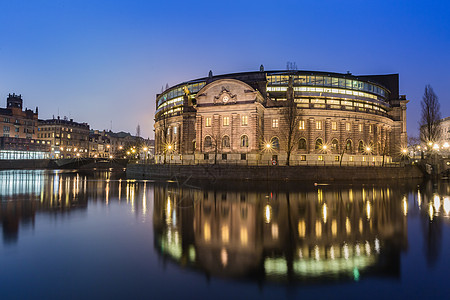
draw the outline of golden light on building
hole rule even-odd
[[[367,219],[370,219],[371,217],[371,204],[368,200],[366,204],[366,209]]]
[[[211,238],[211,230],[210,225],[207,221],[204,225],[203,231],[204,235],[204,240],[207,242],[209,242]]]
[[[323,211],[323,220],[325,224],[327,221],[327,206],[325,202],[323,205],[322,213]]]
[[[351,225],[350,221],[348,217],[346,217],[345,226],[347,235],[348,234],[352,233],[351,232]]]
[[[221,234],[222,242],[224,243],[228,243],[229,241],[229,229],[228,225],[223,225],[221,228]]]
[[[337,234],[337,221],[334,219],[333,218],[331,226],[332,235],[334,238]]]
[[[443,208],[446,215],[449,215],[450,211],[450,199],[449,197],[445,197],[443,200],[444,204],[443,202]]]
[[[315,226],[315,231],[316,237],[319,237],[319,239],[322,235],[322,225],[321,221],[317,220]]]
[[[441,206],[440,199],[439,195],[434,195],[433,200],[433,204],[436,212],[439,212],[440,206]]]
[[[267,222],[267,224],[271,222],[272,214],[272,209],[270,205],[268,204],[267,204],[264,209],[264,219],[266,224]]]
[[[248,231],[246,227],[242,227],[240,230],[240,236],[241,244],[243,245],[247,245],[248,241]]]
[[[304,238],[306,233],[306,229],[305,222],[304,220],[300,220],[298,223],[298,233],[300,238]]]

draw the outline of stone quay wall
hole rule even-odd
[[[378,180],[422,178],[424,176],[423,172],[416,166],[411,165],[391,167],[378,167],[374,166],[360,167],[338,166],[251,166],[229,165],[181,165],[129,164],[127,167],[127,177],[137,179],[170,179],[189,178],[203,180],[259,180],[282,181],[290,180],[313,181],[343,181]]]

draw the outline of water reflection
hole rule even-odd
[[[400,252],[407,248],[407,206],[402,190],[378,187],[360,187],[341,189],[326,187],[297,192],[277,192],[269,193],[249,191],[230,191],[185,189],[176,187],[156,186],[154,190],[155,208],[153,218],[157,247],[162,255],[184,265],[199,269],[209,275],[228,277],[244,277],[280,281],[301,281],[344,278],[359,280],[360,276],[372,275],[399,276]]]

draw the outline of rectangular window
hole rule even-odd
[[[306,155],[301,155],[300,158],[301,161],[306,161]]]
[[[273,119],[272,122],[272,127],[274,128],[278,128],[278,119]]]
[[[305,128],[305,121],[304,120],[300,120],[299,123],[299,128],[300,130],[304,130]]]
[[[322,128],[322,121],[316,121],[316,128],[317,130],[321,130]]]
[[[353,156],[350,156],[349,159],[350,162],[353,162],[354,158]]]
[[[227,154],[222,154],[222,160],[227,160]]]
[[[17,128],[19,127],[15,128],[15,132],[19,132],[19,128]]]
[[[323,161],[323,155],[319,155],[318,157],[318,161]]]
[[[367,161],[366,160],[366,157],[363,156],[363,162]]]
[[[205,126],[207,127],[211,127],[211,117],[207,117],[205,120]]]
[[[247,159],[246,154],[241,154],[241,160],[246,160]]]
[[[242,126],[244,126],[248,125],[248,116],[242,116],[241,118],[241,122]]]
[[[229,126],[229,117],[223,117],[223,126]]]
[[[204,154],[204,160],[209,160],[209,154]]]
[[[363,124],[359,124],[358,126],[359,132],[362,132],[363,130]]]
[[[372,132],[373,128],[372,130],[372,125],[369,125],[369,133],[373,133]]]
[[[332,130],[335,131],[337,130],[337,122],[333,121],[331,124],[332,126]]]
[[[8,126],[4,126],[3,128],[3,132],[10,132],[10,127]]]
[[[177,127],[174,127],[173,129],[173,133],[176,134],[177,134]]]
[[[339,162],[340,158],[341,157],[337,155],[336,157],[335,155],[335,162]]]
[[[346,131],[350,131],[351,129],[351,124],[350,123],[346,123]]]

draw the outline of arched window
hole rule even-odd
[[[227,135],[223,137],[222,140],[222,148],[230,148],[230,140],[229,135],[228,137]]]
[[[323,142],[321,138],[318,138],[315,143],[315,149],[317,150],[321,150],[323,146]]]
[[[346,142],[346,151],[351,152],[352,150],[352,142],[349,138]]]
[[[339,151],[339,144],[337,139],[333,139],[331,145],[332,150]]]
[[[301,138],[299,141],[298,145],[298,149],[301,150],[306,150],[307,145],[306,140],[305,138]]]
[[[274,149],[279,150],[280,147],[279,140],[277,137],[273,137],[271,140],[271,144],[273,148]]]
[[[358,147],[358,151],[359,153],[363,153],[364,151],[364,145],[363,141],[359,141]]]
[[[245,135],[241,136],[241,138],[240,143],[241,147],[248,147],[249,145],[248,136],[246,135]]]
[[[206,136],[205,139],[204,146],[207,147],[211,147],[212,145],[212,138],[210,136]]]

